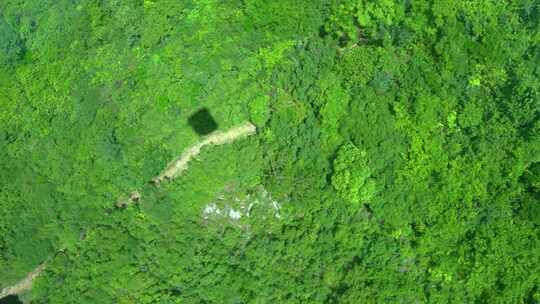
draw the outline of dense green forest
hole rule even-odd
[[[48,263],[29,291],[19,297],[29,303],[540,303],[540,0],[121,0],[1,0],[0,5],[0,289],[15,284],[42,263]],[[258,127],[255,135],[224,145],[204,149],[179,178],[157,186],[149,182],[176,157],[203,137],[189,120],[202,109],[212,118],[212,127],[222,131],[248,121]],[[140,202],[117,208],[117,199],[138,189]]]

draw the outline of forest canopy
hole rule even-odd
[[[39,265],[46,265],[30,290],[18,296],[28,303],[540,303],[540,2],[536,0],[276,0],[129,0],[125,1],[73,0],[0,1],[0,289],[16,284]],[[150,183],[176,157],[214,132],[222,132],[248,121],[256,126],[256,134],[230,143],[203,148],[180,177],[158,185]]]

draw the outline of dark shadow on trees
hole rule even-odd
[[[10,295],[1,299],[0,300],[0,304],[21,304],[24,303],[20,301],[18,297],[19,296],[14,295]]]
[[[218,124],[214,119],[207,108],[202,108],[195,113],[189,117],[188,122],[191,127],[201,136],[209,134],[218,129]]]

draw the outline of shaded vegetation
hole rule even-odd
[[[0,300],[0,304],[18,304],[22,303],[16,295],[11,295],[1,299]]]
[[[492,1],[366,1],[212,1],[10,1],[0,3],[0,288],[14,283],[47,258],[53,257],[31,293],[21,297],[34,303],[540,303],[540,2],[532,0]],[[201,153],[185,175],[158,188],[148,184],[177,154],[217,127],[221,130],[247,120],[257,125],[258,135]],[[203,209],[225,192],[241,199],[262,186],[281,207],[280,219],[260,210],[236,222],[208,223],[202,217]],[[122,209],[113,208],[116,198],[141,188],[141,203]],[[193,118],[192,114],[203,108],[213,115]]]
[[[188,118],[188,122],[195,131],[200,135],[206,135],[218,129],[218,125],[217,124],[210,113],[207,108],[202,108],[204,109],[199,110],[192,115]]]

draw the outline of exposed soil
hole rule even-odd
[[[171,180],[180,175],[188,168],[188,164],[191,159],[200,153],[202,148],[209,145],[221,145],[232,142],[238,139],[252,135],[256,133],[256,128],[250,121],[230,129],[224,132],[220,131],[216,131],[210,134],[203,139],[186,150],[176,159],[171,162],[162,173],[153,180],[157,186],[164,180]],[[0,299],[12,295],[17,295],[31,289],[33,281],[38,277],[46,266],[46,262],[44,262],[15,285],[2,289],[0,293]],[[139,201],[141,197],[138,191],[133,191],[128,198],[122,198],[117,201],[116,207],[120,208],[124,208]]]
[[[165,180],[171,180],[180,175],[187,169],[190,160],[201,152],[202,148],[208,145],[221,145],[232,142],[238,139],[252,135],[256,133],[256,127],[248,122],[232,128],[225,132],[217,131],[209,135],[201,141],[188,148],[176,159],[170,163],[164,171],[153,180],[156,185],[158,185]]]
[[[36,269],[31,272],[27,274],[28,275],[16,284],[12,286],[4,288],[0,293],[0,299],[12,295],[20,294],[25,291],[31,289],[34,279],[38,277],[46,266],[46,263],[42,263],[44,264],[39,265]]]

